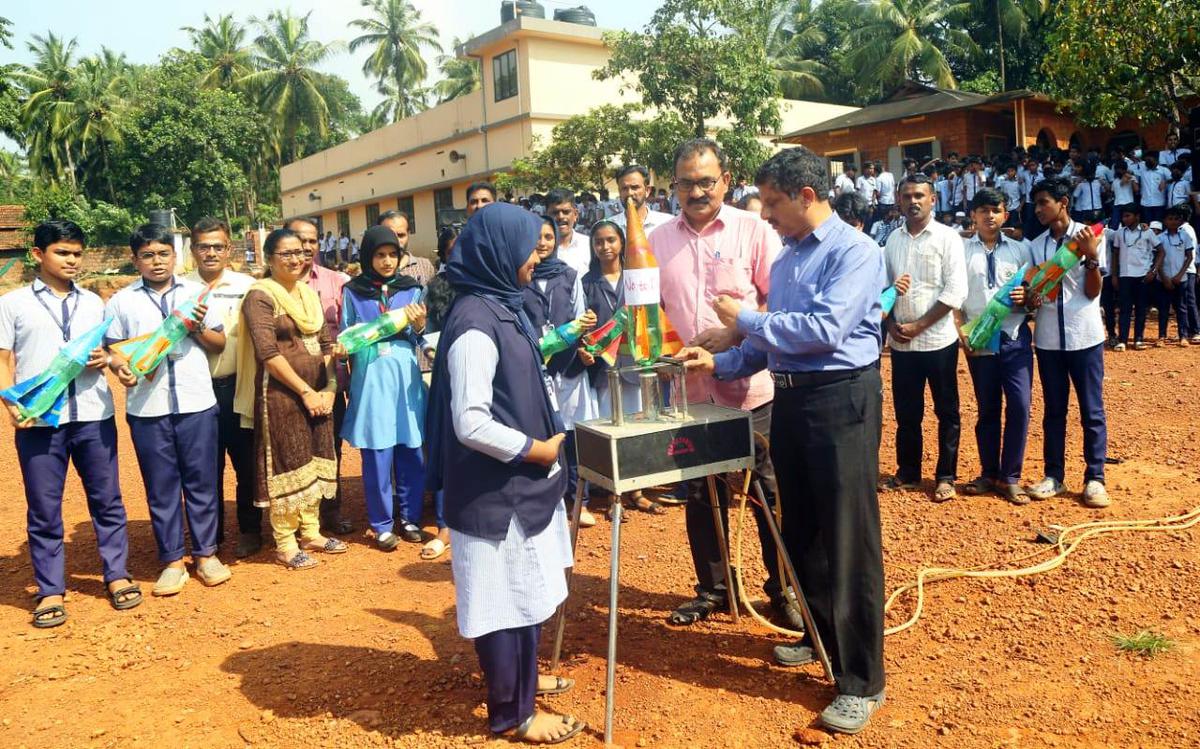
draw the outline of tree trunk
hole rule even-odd
[[[1167,88],[1170,104],[1167,110],[1166,114],[1168,121],[1168,134],[1173,133],[1178,136],[1181,132],[1182,116],[1182,103],[1179,94],[1179,82],[1177,73],[1171,72],[1167,78]]]
[[[1000,9],[1000,0],[995,0],[996,17],[999,51],[999,66],[1000,92],[1007,91],[1006,80],[1005,55],[1003,33]]]

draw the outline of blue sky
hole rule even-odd
[[[274,8],[289,8],[298,13],[312,11],[310,25],[316,37],[324,42],[339,39],[347,42],[357,34],[346,23],[367,13],[358,0],[310,0],[303,2],[284,0],[208,0],[198,3],[164,0],[50,0],[46,1],[4,2],[0,14],[12,20],[14,50],[0,49],[0,60],[25,63],[32,59],[25,46],[31,34],[44,34],[48,29],[66,38],[76,37],[81,54],[96,52],[102,45],[124,53],[132,63],[151,63],[169,48],[188,45],[188,37],[182,26],[201,26],[205,12],[214,17],[230,12],[243,23],[253,16],[264,16]],[[500,22],[500,0],[414,0],[414,4],[426,20],[435,23],[447,50],[453,37],[469,38],[494,28]],[[655,0],[591,0],[591,7],[601,27],[642,30],[659,3]],[[346,78],[368,112],[380,98],[360,71],[367,52],[361,49],[357,55],[342,53],[328,63],[326,70]],[[554,9],[586,4],[589,0],[540,0],[551,18]]]

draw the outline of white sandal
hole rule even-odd
[[[422,548],[420,554],[420,559],[428,561],[435,560],[442,556],[450,546],[439,538],[435,537],[426,543]]]

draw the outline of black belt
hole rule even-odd
[[[792,389],[832,383],[856,378],[874,365],[868,365],[861,368],[836,370],[805,372],[770,372],[777,389]]]
[[[228,387],[236,385],[236,373],[226,376],[212,379],[213,385],[215,387]]]

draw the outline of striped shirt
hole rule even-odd
[[[884,250],[889,285],[906,273],[911,276],[910,291],[898,298],[892,313],[894,321],[901,324],[914,322],[940,302],[953,309],[959,309],[967,296],[967,284],[963,238],[952,228],[932,220],[914,237],[905,224],[891,233]],[[936,351],[956,342],[958,335],[952,314],[946,314],[910,342],[897,342],[889,335],[889,345],[896,351]]]

